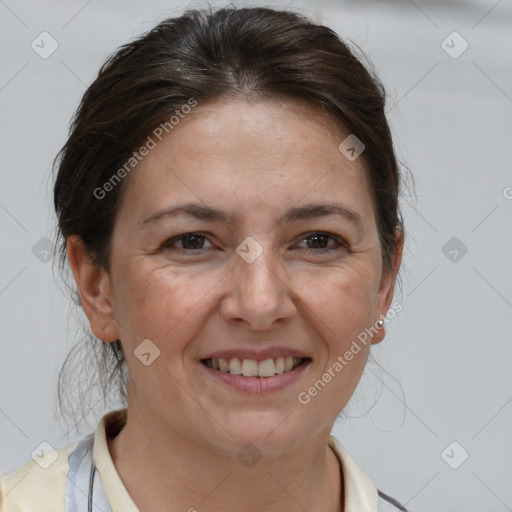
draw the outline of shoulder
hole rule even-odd
[[[68,470],[68,457],[81,441],[77,441],[60,449],[48,451],[39,455],[35,453],[33,458],[14,471],[8,474],[0,475],[0,512],[64,512],[67,476]]]
[[[350,512],[362,510],[373,512],[408,512],[406,508],[398,501],[376,488],[372,480],[354,460],[339,441],[332,434],[329,439],[329,445],[333,450],[339,461],[342,470],[345,496],[345,508]]]

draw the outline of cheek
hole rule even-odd
[[[359,382],[367,362],[371,344],[368,336],[364,342],[358,337],[365,333],[365,329],[373,324],[373,287],[368,265],[357,265],[344,268],[334,268],[315,280],[314,293],[310,293],[308,300],[309,317],[314,326],[314,334],[319,338],[318,343],[324,345],[324,350],[318,349],[319,358],[313,377],[298,397],[299,402],[306,405],[305,413],[321,416],[332,414],[332,422],[348,402]]]
[[[367,331],[374,323],[374,309],[376,288],[375,283],[375,271],[368,261],[361,261],[356,265],[333,269],[317,280],[321,285],[315,286],[315,293],[311,295],[308,305],[314,314],[309,315],[314,323],[317,334],[323,341],[327,351],[325,359],[319,360],[318,378],[325,382],[328,389],[316,405],[319,409],[332,407],[333,402],[341,410],[349,400],[359,381],[366,365],[370,351],[371,337]]]
[[[188,342],[195,337],[204,320],[199,317],[209,314],[205,309],[205,305],[208,301],[208,291],[212,286],[211,280],[202,274],[186,272],[183,268],[177,270],[167,267],[157,269],[144,267],[144,260],[134,261],[132,264],[119,269],[120,284],[116,291],[116,314],[127,365],[137,385],[138,393],[144,394],[149,402],[153,401],[156,390],[168,390],[164,393],[174,393],[175,379],[183,380],[184,356]],[[148,352],[147,367],[141,358]],[[140,344],[145,340],[151,340],[150,344]],[[178,395],[173,395],[173,399],[178,400]]]
[[[176,352],[184,349],[179,345],[193,336],[199,325],[199,316],[207,315],[211,308],[212,297],[215,293],[215,285],[221,281],[223,273],[221,270],[203,272],[197,269],[175,268],[169,266],[158,268],[150,267],[142,257],[119,271],[121,285],[117,291],[119,298],[116,305],[119,320],[129,330],[126,341],[135,345],[147,338],[155,342],[161,350]]]
[[[377,288],[375,269],[369,259],[362,257],[349,263],[308,273],[301,273],[296,280],[298,290],[302,290],[302,298],[314,315],[310,315],[325,335],[323,339],[334,340],[340,344],[349,343],[359,332],[373,323],[374,308]]]

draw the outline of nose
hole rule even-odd
[[[296,307],[294,301],[295,296],[290,276],[283,264],[270,248],[263,248],[262,252],[253,262],[237,255],[233,268],[228,277],[228,293],[222,302],[221,309],[221,314],[226,321],[232,323],[246,323],[254,330],[263,330],[270,329],[277,323],[282,324],[291,319],[296,313]]]

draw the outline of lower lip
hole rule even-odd
[[[199,363],[202,368],[215,378],[242,392],[252,394],[263,394],[278,391],[294,383],[310,364],[312,360],[308,359],[290,371],[277,374],[272,377],[246,377],[242,375],[238,375],[232,374],[211,368],[200,362]]]

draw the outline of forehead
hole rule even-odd
[[[306,202],[343,199],[363,213],[371,213],[372,208],[363,158],[351,161],[337,148],[349,133],[330,116],[303,102],[294,101],[242,100],[223,100],[198,106],[178,123],[149,153],[137,166],[130,177],[130,184],[126,193],[132,214],[143,216],[183,199],[203,201],[211,205],[214,201],[217,206],[229,203],[243,209],[243,205],[258,205],[263,208],[298,203],[303,197]]]

